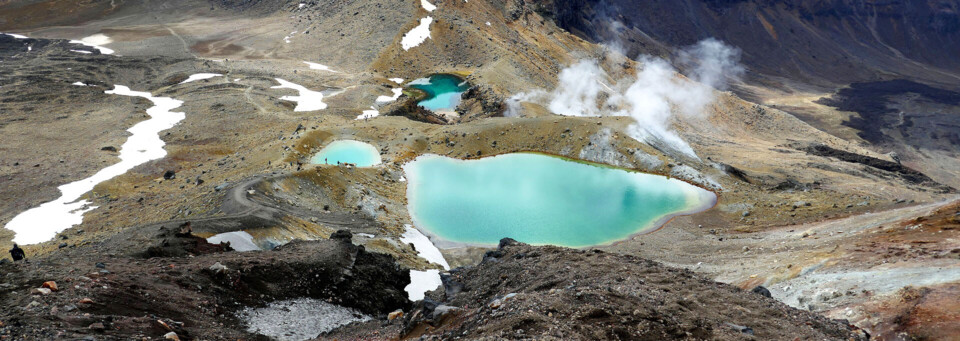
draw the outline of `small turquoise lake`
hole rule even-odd
[[[656,230],[673,216],[700,212],[714,206],[716,194],[682,181],[661,176],[581,162],[535,153],[513,153],[473,160],[459,160],[436,155],[422,155],[404,166],[407,179],[408,210],[417,227],[444,244],[495,245],[502,238],[509,237],[525,243],[580,247],[606,244],[625,239],[635,234]]]
[[[456,76],[447,74],[437,74],[429,77],[415,80],[409,83],[409,86],[423,91],[428,95],[417,104],[432,111],[453,111],[460,102],[462,93],[469,89],[469,85],[462,79]]]
[[[370,144],[353,140],[339,140],[330,143],[313,156],[310,163],[317,164],[327,164],[336,165],[339,163],[349,163],[354,164],[358,167],[368,167],[380,164],[382,162],[381,157],[377,148]]]

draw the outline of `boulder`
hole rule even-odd
[[[47,281],[42,284],[43,289],[44,288],[47,288],[53,291],[58,291],[58,287],[56,282],[54,281]]]
[[[769,298],[772,298],[772,295],[770,291],[766,288],[762,286],[756,286],[758,287],[754,287],[751,291],[754,293],[756,293]]]

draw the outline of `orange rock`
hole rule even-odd
[[[42,287],[51,289],[53,291],[58,291],[58,287],[55,281],[47,281],[42,284]]]
[[[84,304],[92,304],[95,302],[92,299],[88,298],[83,298],[77,303]]]

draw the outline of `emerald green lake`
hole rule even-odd
[[[338,163],[349,163],[354,164],[358,167],[368,167],[376,165],[382,162],[379,152],[376,147],[367,143],[351,140],[339,140],[330,143],[322,149],[311,159],[311,163],[316,164],[326,164],[337,165]]]
[[[409,83],[409,86],[423,91],[428,95],[417,104],[432,111],[452,111],[459,105],[462,93],[466,91],[469,87],[464,80],[453,75],[445,74],[437,74],[429,77],[415,80]]]
[[[711,192],[676,179],[569,160],[537,153],[514,153],[474,160],[459,160],[436,155],[423,155],[404,166],[407,179],[408,210],[418,228],[437,239],[440,244],[495,245],[502,238],[509,237],[525,243],[581,247],[606,244],[625,239],[632,235],[657,229],[671,217],[703,211],[713,206],[717,197]]]

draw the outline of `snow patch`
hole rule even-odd
[[[112,42],[111,38],[103,34],[95,34],[81,39],[82,42],[94,45],[104,45],[108,44]]]
[[[10,33],[0,33],[0,34],[4,34],[12,37],[18,39],[28,39],[28,37],[23,35],[16,34]]]
[[[113,41],[108,36],[101,34],[95,34],[84,38],[80,40],[70,40],[70,43],[80,44],[98,49],[102,54],[113,54],[116,52],[113,50],[99,45],[105,45],[110,43]]]
[[[449,265],[437,247],[424,235],[418,230],[408,224],[405,224],[406,231],[401,235],[400,242],[413,244],[418,253],[418,256],[430,262],[441,265],[445,270],[449,270]],[[437,289],[442,283],[438,270],[434,269],[424,271],[410,270],[411,283],[403,289],[408,293],[408,298],[412,301],[423,300],[425,292]]]
[[[426,292],[434,290],[440,287],[442,283],[439,273],[439,270],[434,269],[423,271],[411,270],[410,273],[411,283],[403,289],[408,293],[408,298],[412,301],[418,301],[424,298]]]
[[[449,270],[449,265],[438,248],[424,235],[420,231],[408,224],[404,225],[406,229],[400,238],[401,242],[406,243],[413,244],[418,253],[418,256],[428,261],[442,266],[445,270]]]
[[[435,11],[437,7],[429,2],[428,0],[421,0],[420,2],[422,7],[427,11],[430,12]]]
[[[395,101],[399,98],[402,93],[402,88],[393,88],[391,91],[393,92],[393,96],[378,96],[375,102],[382,103],[387,103]]]
[[[362,111],[362,114],[357,117],[356,120],[361,120],[376,117],[379,115],[379,111],[374,107],[372,106],[371,105],[370,110],[366,110]]]
[[[82,50],[71,50],[69,51],[79,53],[86,54],[90,54],[93,52]]]
[[[279,78],[275,78],[281,85],[270,87],[274,89],[281,88],[285,88],[297,90],[300,94],[297,96],[284,96],[279,99],[283,100],[292,101],[298,103],[294,110],[295,112],[322,110],[326,108],[327,104],[322,101],[324,96],[321,92],[310,90],[300,85]]]
[[[338,72],[333,70],[328,67],[328,66],[321,64],[309,62],[304,61],[304,63],[309,65],[310,69],[322,70],[325,71],[334,72]]]
[[[290,38],[292,38],[295,33],[296,35],[297,31],[293,31],[288,35],[283,38],[284,42],[287,43],[291,43]]]
[[[127,130],[132,134],[121,147],[119,157],[121,161],[99,171],[91,177],[60,186],[61,197],[21,213],[8,222],[5,227],[15,232],[14,243],[31,244],[40,243],[51,239],[58,233],[72,226],[82,223],[84,213],[96,208],[86,200],[79,200],[81,196],[90,191],[98,184],[116,177],[141,164],[164,157],[167,153],[163,147],[164,143],[158,133],[171,128],[185,118],[185,113],[170,111],[181,106],[184,102],[168,97],[155,97],[149,92],[133,91],[122,85],[115,85],[114,90],[106,90],[105,94],[112,94],[146,98],[155,105],[145,111],[151,118],[135,125]]]
[[[206,239],[209,244],[219,244],[223,242],[229,242],[231,247],[236,251],[242,252],[247,251],[255,251],[262,250],[259,246],[254,243],[252,235],[244,231],[236,231],[232,232],[221,233],[213,236]]]
[[[75,82],[71,84],[73,85],[78,86],[87,86],[87,84],[77,81],[79,82]]]
[[[212,73],[198,73],[190,76],[185,80],[178,84],[183,84],[199,80],[202,80],[220,76],[224,76],[222,74]]]
[[[404,79],[402,78],[389,78],[389,80],[399,85],[403,83],[404,81]]]
[[[430,24],[434,21],[432,17],[429,16],[420,20],[420,24],[404,35],[401,41],[401,45],[404,50],[408,50],[411,48],[418,46],[431,36],[429,28]]]

